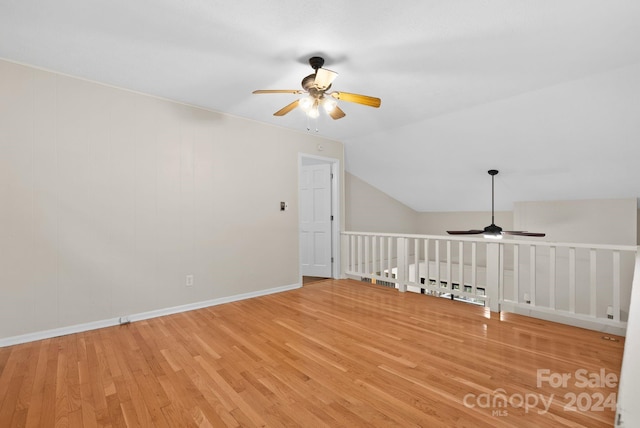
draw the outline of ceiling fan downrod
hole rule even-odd
[[[500,171],[492,169],[487,172],[492,177],[491,200],[491,224],[483,229],[475,229],[463,231],[457,230],[452,231],[448,230],[447,233],[451,235],[477,235],[481,234],[486,238],[497,239],[501,239],[503,235],[527,236],[530,237],[544,237],[545,233],[530,232],[524,231],[505,231],[499,226],[495,225],[495,197],[494,199],[495,191],[495,187],[494,180],[495,176]]]
[[[492,178],[492,219],[491,223],[494,224],[495,224],[494,213],[494,177],[500,172],[497,170],[493,169],[488,171]]]

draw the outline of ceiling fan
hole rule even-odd
[[[301,82],[303,90],[255,90],[252,94],[271,94],[275,93],[308,94],[308,95],[291,103],[274,113],[274,116],[283,116],[299,106],[310,118],[317,118],[319,115],[319,110],[320,106],[335,120],[342,118],[347,114],[337,105],[337,100],[356,103],[376,108],[380,107],[381,103],[380,98],[357,94],[344,92],[328,92],[338,74],[336,72],[323,68],[324,62],[324,58],[315,56],[309,59],[310,66],[314,69],[314,73],[307,76]]]
[[[491,175],[492,183],[492,218],[491,216],[492,223],[481,230],[453,231],[447,231],[448,234],[453,235],[477,235],[481,234],[486,238],[501,239],[503,235],[528,236],[529,237],[544,237],[546,233],[539,233],[523,231],[505,231],[499,226],[495,225],[494,214],[494,177],[498,174],[499,170],[488,170],[488,174]]]

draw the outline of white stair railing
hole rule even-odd
[[[344,272],[346,276],[394,286],[401,292],[408,291],[447,297],[483,304],[495,312],[502,311],[519,313],[613,333],[624,334],[628,313],[635,258],[639,247],[629,246],[559,243],[505,239],[500,241],[471,237],[456,237],[427,235],[343,232]]]

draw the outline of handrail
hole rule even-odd
[[[411,234],[389,233],[346,231],[341,233],[343,235],[395,237],[401,237],[413,239],[431,239],[457,241],[492,243],[518,244],[542,246],[550,247],[555,246],[577,248],[629,251],[640,251],[640,246],[628,245],[604,244],[596,244],[574,243],[532,240],[526,240],[507,238],[499,240],[483,238],[475,238],[464,236]]]

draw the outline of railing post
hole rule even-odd
[[[346,278],[346,272],[351,270],[349,262],[349,253],[350,255],[349,246],[349,241],[350,237],[347,235],[341,235],[341,267],[340,278]]]
[[[504,295],[505,281],[504,277],[505,255],[504,257],[505,245],[500,243],[499,248],[499,282],[498,280],[499,288],[499,299],[500,305],[504,300]]]
[[[486,274],[487,275],[486,282],[486,294],[489,300],[489,307],[492,312],[500,312],[500,303],[499,299],[500,295],[499,287],[500,269],[501,269],[500,262],[500,244],[496,243],[487,243],[487,258],[486,265],[487,263]]]
[[[397,274],[398,290],[401,292],[406,292],[407,289],[406,282],[407,262],[408,258],[407,243],[407,239],[400,236],[397,240]]]

